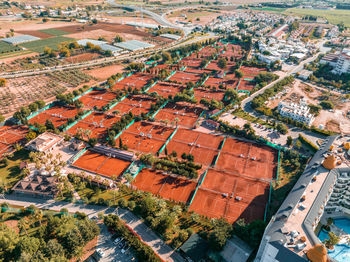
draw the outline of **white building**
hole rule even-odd
[[[346,52],[348,53],[341,53],[339,56],[335,69],[334,68],[334,73],[338,74],[349,73],[350,73],[350,52]]]
[[[279,103],[278,108],[280,115],[284,117],[290,118],[298,122],[300,122],[304,123],[309,126],[315,119],[314,115],[309,113],[310,109],[307,104],[306,101],[301,99],[299,104],[295,103],[283,102],[283,101]]]

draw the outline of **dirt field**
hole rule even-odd
[[[105,80],[112,75],[118,73],[122,73],[124,69],[124,67],[123,65],[116,64],[112,65],[95,68],[88,70],[88,69],[83,72],[93,77],[98,79],[99,81],[103,81]]]
[[[282,93],[278,94],[278,98],[268,101],[270,102],[266,105],[270,108],[275,108],[278,104],[282,100],[294,102],[299,103],[301,98],[305,98],[308,104],[319,105],[321,101],[331,101],[335,106],[334,110],[320,110],[319,116],[316,116],[315,121],[311,124],[317,127],[323,126],[327,130],[338,132],[342,132],[346,134],[350,134],[350,120],[345,116],[350,109],[350,102],[348,101],[338,93],[329,91],[311,84],[307,84],[300,81],[301,80],[296,80],[293,86],[286,90],[286,94]]]

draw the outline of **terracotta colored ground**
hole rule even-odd
[[[78,114],[79,110],[79,109],[73,107],[61,106],[54,106],[40,113],[36,116],[30,119],[29,122],[33,124],[36,123],[44,125],[48,119],[52,121],[53,125],[57,128],[62,125],[66,123],[67,123],[68,118],[73,118]]]
[[[74,166],[85,170],[99,174],[104,176],[111,177],[114,175],[119,176],[127,169],[131,162],[126,161],[115,158],[110,158],[102,154],[90,151],[85,152],[80,158],[73,163]]]
[[[136,88],[140,90],[143,87],[153,78],[153,76],[148,74],[140,73],[136,73],[134,74],[117,82],[113,87],[113,90],[118,89],[122,89],[131,87],[132,89]]]
[[[0,158],[4,155],[2,154],[12,151],[12,146],[18,143],[24,142],[26,134],[28,134],[29,130],[29,129],[23,126],[14,125],[12,126],[6,126],[8,125],[0,127]]]
[[[172,76],[171,76],[169,80],[176,81],[184,84],[190,82],[194,83],[194,84],[198,82],[199,81],[201,76],[198,74],[189,73],[185,72],[179,71]]]
[[[173,121],[173,126],[177,125],[175,119],[178,119],[178,126],[181,126],[189,128],[193,128],[198,118],[201,114],[203,110],[202,108],[196,107],[177,104],[172,104],[168,103],[164,108],[159,111],[155,117],[156,121],[164,120],[168,120],[170,125]]]
[[[41,38],[41,39],[45,39],[48,38],[53,37],[52,35],[42,32],[34,30],[21,30],[16,32],[27,35],[30,35]]]
[[[244,176],[246,177],[266,179],[268,181],[275,177],[277,169],[277,153],[272,149],[268,147],[262,146],[256,144],[248,143],[228,138],[225,142],[215,167],[221,170],[224,170],[231,173]]]
[[[71,63],[75,63],[84,62],[99,58],[101,56],[97,53],[82,53],[84,54],[80,54],[63,59],[67,62]]]
[[[124,70],[124,65],[114,64],[112,65],[95,68],[88,70],[84,70],[84,74],[85,73],[101,81],[105,80],[112,75],[118,73],[122,73]]]
[[[219,151],[217,150],[225,137],[220,136],[216,136],[199,132],[194,131],[187,129],[178,129],[174,136],[167,146],[168,152],[176,151],[179,157],[183,154],[181,153],[192,154],[194,157],[194,161],[203,165],[208,166],[212,165]]]
[[[185,65],[187,66],[196,67],[196,68],[200,66],[202,60],[200,59],[188,57],[183,58],[180,62],[180,63]]]
[[[135,96],[131,96],[126,98],[120,102],[109,111],[118,111],[122,114],[125,114],[130,112],[130,111],[135,115],[140,115],[143,113],[147,113],[151,110],[151,105],[156,102],[156,100],[148,96],[136,95]]]
[[[222,70],[222,69],[218,67],[217,60],[212,60],[207,66],[205,69],[210,70],[215,70],[219,71]]]
[[[210,70],[202,69],[201,69],[194,67],[187,66],[187,68],[183,71],[186,72],[190,73],[201,74],[205,73],[208,74],[212,72]]]
[[[143,169],[137,176],[133,184],[134,186],[143,191],[146,191],[170,200],[187,203],[192,196],[196,187],[196,184],[188,180],[177,178],[164,174],[159,171],[155,171],[148,169]]]
[[[243,73],[244,78],[248,78],[252,79],[257,75],[260,73],[266,72],[266,69],[262,68],[252,67],[241,66],[239,70]]]
[[[110,100],[106,100],[101,98],[102,97],[92,97],[88,95],[85,95],[79,98],[79,99],[84,105],[84,107],[92,109],[93,108],[96,106],[96,107],[100,108],[106,105],[110,102]]]
[[[169,95],[171,95],[174,97],[175,95],[183,90],[183,89],[184,88],[177,84],[175,84],[164,82],[158,82],[157,84],[148,90],[148,93],[156,92],[159,95],[163,97],[168,98]]]
[[[214,77],[209,77],[205,82],[203,85],[206,86],[214,87],[218,88],[222,84],[225,89],[228,88],[234,88],[237,86],[235,85],[236,81],[235,80],[227,79],[218,78]]]
[[[128,146],[129,149],[135,150],[140,152],[149,153],[153,153],[153,154],[157,153],[171,134],[173,133],[174,129],[172,128],[154,124],[141,121],[143,122],[136,122],[129,127],[128,129],[124,131],[120,137],[123,144]],[[115,142],[119,143],[119,139]]]
[[[218,101],[222,101],[224,97],[224,92],[220,90],[214,91],[212,89],[196,88],[194,90],[195,97],[199,100],[203,98],[209,100],[214,99]]]
[[[241,80],[241,81],[238,87],[238,90],[250,91],[251,92],[254,88],[256,84],[256,82],[254,81]]]

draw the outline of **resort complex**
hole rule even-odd
[[[0,1],[0,261],[164,262],[245,262],[249,261],[262,262],[350,262],[350,4],[342,0],[329,1],[325,0],[204,2],[184,1],[84,1]]]

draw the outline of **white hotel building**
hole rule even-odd
[[[310,109],[307,104],[305,100],[301,100],[299,104],[290,102],[285,102],[283,101],[279,103],[278,108],[279,114],[283,117],[291,118],[292,119],[298,122],[300,122],[304,123],[309,126],[312,124],[315,119],[314,115],[310,113],[309,114]]]

